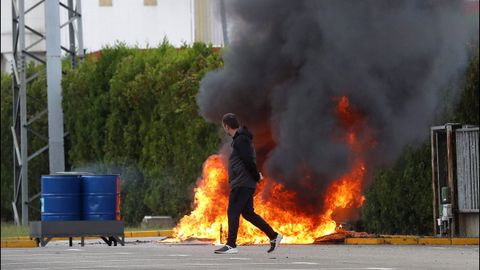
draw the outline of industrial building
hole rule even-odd
[[[208,43],[219,47],[224,45],[225,41],[223,33],[226,29],[226,24],[222,25],[222,1],[202,0],[91,0],[82,2],[83,46],[87,53],[100,50],[104,46],[113,45],[117,42],[121,42],[129,46],[137,46],[141,48],[154,47],[162,43],[165,38],[173,45],[177,47],[197,41]],[[11,73],[12,45],[12,1],[2,1],[1,18],[1,71],[7,73]],[[45,34],[45,14],[42,8],[33,9],[25,16],[26,24],[40,34]],[[34,55],[43,59],[45,58],[45,40],[34,45],[30,50]],[[62,28],[61,33],[61,42],[63,47],[68,47],[69,37],[67,28]],[[32,44],[38,39],[37,35],[31,31],[25,31],[26,44]],[[39,0],[25,0],[25,9],[27,10],[37,4]],[[68,12],[64,11],[60,15],[60,21],[66,21],[68,17]]]

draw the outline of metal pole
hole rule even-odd
[[[20,91],[20,122],[21,144],[21,158],[22,162],[21,173],[21,188],[22,194],[21,198],[22,212],[22,225],[27,225],[29,220],[28,209],[28,202],[29,198],[28,191],[28,152],[27,121],[27,99],[26,76],[25,46],[25,23],[24,4],[24,0],[19,0],[18,3],[19,27],[19,58],[18,56],[19,63]]]
[[[456,149],[455,145],[456,141],[455,134],[455,129],[462,127],[460,124],[455,123],[446,125],[447,133],[447,174],[448,185],[450,188],[450,193],[452,212],[453,217],[451,227],[451,236],[455,238],[458,234],[459,227],[458,212],[457,186],[456,171]]]
[[[78,17],[76,21],[77,23],[77,33],[78,53],[77,51],[78,57],[82,60],[84,57],[83,36],[82,14],[81,5],[81,0],[76,0],[76,11],[78,15],[77,14]]]
[[[433,229],[434,236],[437,236],[438,232],[437,228],[438,226],[437,222],[438,214],[437,214],[439,207],[438,203],[438,199],[437,192],[438,194],[437,173],[436,167],[437,168],[436,154],[437,150],[436,133],[432,128],[430,132],[431,142],[431,151],[432,173],[432,188],[433,194],[432,198],[433,200],[433,225],[434,231]]]
[[[45,0],[45,19],[46,41],[47,84],[48,112],[49,155],[49,165],[51,174],[65,170],[64,151],[64,137],[63,114],[62,106],[61,85],[62,72],[61,69],[61,54],[60,31],[59,4],[59,0]]]
[[[17,134],[20,133],[20,128],[18,124],[17,125],[18,120],[19,96],[19,88],[18,81],[19,79],[17,62],[18,53],[17,55],[18,37],[18,11],[16,7],[17,6],[15,1],[11,1],[12,8],[12,58],[13,56],[12,65],[12,130],[14,131],[11,136],[16,136],[12,139],[15,141],[17,140]],[[16,190],[19,173],[19,171],[21,164],[16,162],[21,159],[18,143],[12,148],[13,168],[13,184],[12,205],[14,216],[15,225],[19,226],[21,222],[18,215]]]
[[[221,14],[222,30],[223,38],[224,42],[224,46],[228,46],[229,42],[227,29],[227,25],[225,8],[225,4],[224,0],[220,0],[220,10]]]
[[[73,0],[68,0],[68,8],[69,6],[68,13],[68,18],[70,22],[69,25],[69,44],[70,56],[71,66],[73,69],[76,68],[75,49],[75,35],[74,22],[72,21],[72,17],[74,17],[74,11],[73,13],[74,8],[73,4]]]

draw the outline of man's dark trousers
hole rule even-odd
[[[227,245],[232,247],[236,247],[236,242],[239,225],[239,220],[240,214],[248,221],[265,233],[270,239],[274,239],[278,234],[272,229],[270,225],[265,222],[266,221],[254,212],[253,203],[253,197],[255,190],[251,188],[243,187],[237,187],[232,189],[229,196],[228,215],[228,236]]]

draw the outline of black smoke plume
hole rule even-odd
[[[285,184],[287,188],[297,191],[309,206],[321,209],[321,195],[328,183],[347,171],[352,164],[351,154],[345,142],[334,138],[341,125],[334,109],[339,97],[347,95],[353,108],[364,116],[375,135],[376,146],[365,154],[369,168],[393,160],[406,144],[425,138],[438,110],[438,105],[452,81],[467,63],[467,29],[461,1],[447,0],[360,0],[290,0],[239,0],[225,2],[230,26],[230,44],[224,54],[225,66],[221,69],[208,73],[202,81],[197,100],[201,115],[208,121],[220,122],[223,113],[234,112],[242,122],[253,130],[259,160],[264,173]]]

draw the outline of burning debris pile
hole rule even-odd
[[[360,232],[350,231],[339,228],[334,233],[317,238],[314,242],[316,244],[335,244],[344,243],[346,238],[366,238],[375,236],[376,235],[372,235],[365,232]]]
[[[272,226],[285,234],[284,243],[312,243],[319,237],[335,232],[337,227],[336,223],[333,219],[334,211],[340,208],[359,208],[363,204],[364,198],[361,193],[361,188],[366,169],[361,154],[366,150],[364,145],[373,145],[358,140],[355,130],[363,124],[363,119],[360,115],[356,115],[352,112],[347,98],[343,96],[338,101],[336,111],[347,132],[338,140],[344,140],[349,146],[352,156],[355,160],[354,165],[351,170],[336,180],[324,191],[319,191],[318,196],[324,199],[324,212],[319,215],[305,211],[304,205],[297,203],[302,200],[297,193],[287,190],[283,184],[270,178],[263,180],[259,186],[257,194],[255,198],[256,212],[270,222]],[[228,202],[228,174],[225,162],[221,155],[213,155],[204,163],[203,175],[195,191],[195,208],[190,215],[184,217],[178,226],[174,229],[176,237],[180,239],[196,238],[217,240],[226,239],[226,229],[227,221],[226,206]],[[248,223],[239,227],[239,243],[262,243],[266,240],[263,233]]]
[[[426,135],[435,115],[440,97],[445,95],[446,86],[465,65],[467,56],[465,45],[467,35],[460,1],[445,0],[357,1],[315,1],[239,0],[227,2],[227,14],[231,21],[231,43],[224,56],[225,68],[207,74],[203,80],[197,100],[201,115],[208,121],[219,123],[223,113],[233,112],[253,131],[259,165],[266,177],[259,186],[255,198],[256,211],[276,229],[285,235],[284,241],[288,243],[311,243],[320,237],[335,232],[338,215],[354,220],[364,201],[362,193],[370,169],[393,160],[404,146]],[[226,165],[222,156],[214,155],[205,162],[202,176],[195,191],[195,205],[191,214],[183,218],[175,230],[177,239],[186,239],[190,237],[220,239],[220,230],[226,237],[228,188]],[[244,224],[239,231],[238,243],[260,243],[268,240],[258,229]]]

